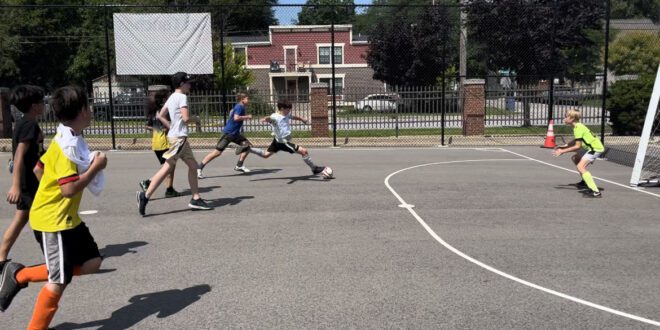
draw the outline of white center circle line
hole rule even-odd
[[[496,274],[524,285],[556,296],[565,299],[597,309],[613,314],[656,326],[660,326],[660,322],[617,310],[562,293],[533,283],[519,278],[499,270],[471,257],[457,249],[442,239],[415,211],[412,207],[405,207],[424,229],[438,242],[450,251],[472,263]],[[400,202],[400,207],[404,205],[410,206],[391,186],[389,183],[390,178],[400,173],[408,170],[427,166],[451,164],[481,162],[506,161],[524,161],[532,159],[482,159],[478,160],[469,160],[451,161],[430,163],[413,166],[399,170],[390,174],[385,178],[384,182],[386,186],[390,191]]]

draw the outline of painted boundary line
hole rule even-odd
[[[568,171],[572,171],[561,167],[539,161],[532,158],[510,152],[526,159],[493,159],[471,160],[453,161],[430,163],[418,165],[402,169],[392,173],[385,178],[384,182],[386,186],[394,196],[398,199],[400,203],[399,207],[407,209],[423,228],[438,242],[446,248],[457,255],[491,272],[524,285],[558,297],[613,314],[648,324],[660,327],[660,322],[610,308],[575,297],[550,289],[541,286],[506,273],[473,258],[462,252],[446,242],[413,210],[414,205],[409,204],[390,186],[389,182],[390,178],[402,172],[412,169],[428,166],[458,163],[469,163],[495,161],[513,161],[532,160]],[[637,190],[630,187],[613,182],[600,179],[603,181],[622,186],[630,189]],[[509,152],[507,149],[501,149]],[[656,196],[655,194],[650,194]]]
[[[501,150],[523,158],[546,165],[552,167],[573,173],[580,174],[575,170],[569,169],[556,165],[536,159],[528,156],[511,151],[503,148]],[[598,180],[631,190],[646,194],[655,197],[660,198],[660,194],[658,194],[634,187],[629,186],[609,180],[594,176],[592,177]]]

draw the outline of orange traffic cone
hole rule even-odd
[[[556,146],[555,141],[555,137],[553,127],[554,120],[552,118],[549,122],[548,129],[544,144],[541,148],[555,148]]]

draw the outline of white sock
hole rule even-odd
[[[303,157],[303,161],[313,170],[314,170],[316,166],[312,160],[311,159],[309,155]]]
[[[265,158],[265,151],[263,149],[251,147],[249,148],[249,152],[257,155],[263,158]]]

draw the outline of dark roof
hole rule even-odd
[[[226,38],[229,43],[265,43],[270,42],[270,35],[265,31],[254,31],[250,34],[243,32],[239,35],[227,36]],[[321,30],[329,30],[331,26],[271,26],[269,30],[277,30],[274,32],[324,32]],[[364,43],[368,42],[368,36],[366,35],[353,32],[352,42]],[[344,26],[339,26],[338,30],[342,30],[345,31],[350,29],[351,25],[346,25]]]
[[[232,43],[236,43],[255,42],[269,42],[269,36],[267,35],[252,35],[248,36],[233,36],[227,37],[228,41]]]

